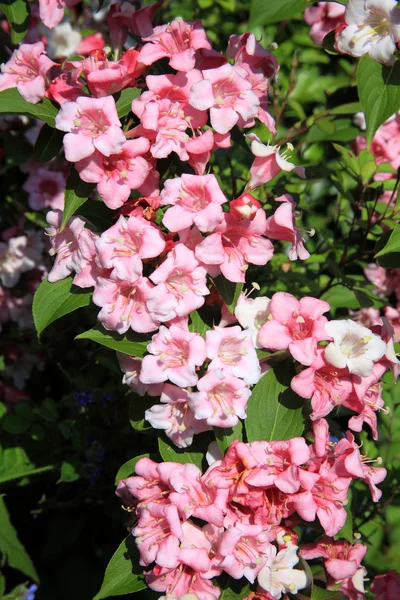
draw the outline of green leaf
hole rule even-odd
[[[0,113],[11,114],[23,114],[43,121],[52,127],[55,127],[55,116],[58,114],[58,110],[55,105],[46,98],[44,98],[36,104],[32,104],[25,101],[20,95],[17,88],[11,88],[0,92]]]
[[[341,156],[343,162],[347,168],[350,173],[357,178],[360,174],[360,167],[359,162],[357,158],[353,152],[342,146],[336,143],[332,143],[334,147]]]
[[[369,148],[375,133],[379,126],[400,109],[400,62],[396,61],[393,66],[389,67],[383,65],[374,60],[367,54],[360,59],[357,72],[357,83],[359,96],[363,111],[365,114],[367,129],[367,147]]]
[[[62,224],[60,229],[63,229],[70,217],[74,215],[78,208],[86,202],[95,188],[95,184],[87,183],[81,180],[78,173],[75,168],[71,166],[69,175],[67,179],[65,193],[65,200]]]
[[[205,337],[206,330],[207,331],[211,329],[205,322],[204,322],[199,313],[196,310],[191,313],[190,314],[191,323],[189,327],[190,332],[195,332],[199,334],[203,337]]]
[[[169,441],[164,441],[159,437],[158,442],[159,451],[162,458],[166,462],[175,462],[183,464],[189,463],[194,464],[200,469],[202,469],[203,454],[199,452],[195,452],[191,450],[186,448],[181,450],[175,446],[171,445]]]
[[[232,441],[236,440],[243,441],[243,426],[241,421],[239,421],[238,425],[232,428],[226,428],[213,427],[214,432],[215,436],[218,446],[222,453],[224,455]]]
[[[154,397],[151,397],[146,394],[142,397],[135,393],[131,393],[129,396],[129,420],[132,427],[134,430],[142,432],[152,430],[151,425],[145,420],[144,416],[146,410],[151,408],[155,404],[156,400]]]
[[[337,598],[338,600],[343,597],[341,592],[339,591],[331,591],[327,590],[313,584],[311,598],[310,600],[324,600],[333,599]]]
[[[277,3],[276,0],[252,0],[249,22],[249,28],[251,29],[259,25],[268,25],[288,19],[302,12],[308,4],[306,0],[281,0]]]
[[[39,162],[46,163],[53,159],[61,150],[63,146],[63,142],[64,132],[53,128],[45,123],[42,127],[40,131],[33,150],[33,159]]]
[[[150,340],[142,341],[142,337],[131,332],[129,332],[125,335],[121,335],[114,332],[104,330],[99,324],[96,327],[83,333],[78,335],[75,339],[87,339],[106,347],[128,355],[140,358],[143,357],[147,350],[147,346]]]
[[[92,292],[75,288],[71,291],[72,285],[72,276],[54,283],[49,283],[47,279],[42,281],[35,294],[33,301],[33,318],[38,337],[52,323],[63,316],[83,307],[89,306],[91,299]]]
[[[116,101],[116,105],[118,116],[120,119],[128,114],[131,110],[132,100],[136,98],[140,95],[141,91],[139,88],[126,88],[120,92]],[[117,98],[117,94],[115,97]]]
[[[127,478],[134,474],[136,463],[142,458],[148,458],[151,456],[148,454],[143,454],[131,459],[122,465],[117,472],[115,480],[116,485],[119,481]]]
[[[52,470],[56,467],[49,465],[37,468],[30,461],[24,450],[20,447],[13,447],[1,448],[0,446],[0,484],[16,479],[27,476],[35,475],[44,472]]]
[[[378,252],[375,256],[375,258],[389,254],[396,253],[400,252],[400,225],[397,225],[391,233],[389,238],[384,247],[378,251]],[[400,267],[400,263],[398,266]]]
[[[331,311],[334,312],[338,308],[342,308],[359,309],[360,304],[355,294],[355,292],[342,285],[335,285],[324,293],[321,297],[321,299],[329,303],[331,307]]]
[[[358,102],[351,102],[353,103],[348,103],[334,108],[328,109],[330,114],[337,115],[350,114],[354,115],[353,114],[357,112],[361,112],[362,108],[360,103]]]
[[[60,477],[56,483],[69,482],[77,481],[80,477],[79,468],[79,462],[74,460],[70,460],[68,461],[64,461],[61,466],[61,470]]]
[[[117,596],[134,593],[146,588],[147,586],[144,579],[143,572],[143,568],[138,565],[138,553],[133,535],[129,535],[120,545],[112,557],[107,566],[102,585],[100,590],[93,600],[99,600],[113,596]]]
[[[287,359],[268,371],[260,380],[254,388],[248,402],[247,417],[245,424],[248,442],[259,440],[286,440],[301,435],[304,429],[304,423],[302,413],[304,401],[291,390],[289,386],[291,379],[294,374],[291,359]]]
[[[18,570],[37,583],[39,582],[39,578],[32,562],[24,547],[18,538],[17,533],[10,520],[8,512],[2,495],[0,497],[0,550],[5,557],[9,566]]]
[[[29,4],[26,0],[0,0],[0,8],[6,17],[10,27],[10,37],[13,44],[17,44],[24,38],[29,26],[30,15]]]
[[[3,423],[3,430],[11,434],[17,435],[22,433],[27,430],[30,426],[30,422],[26,419],[19,416],[13,415],[9,415],[4,418]]]
[[[243,283],[233,283],[228,280],[223,276],[221,275],[216,277],[213,281],[225,304],[230,313],[233,314],[239,297],[242,291],[243,287]]]

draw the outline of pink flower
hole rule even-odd
[[[34,44],[21,44],[19,48],[14,51],[9,61],[1,66],[0,83],[0,91],[15,87],[25,101],[35,104],[39,102],[45,95],[48,83],[47,74],[50,69],[56,65],[46,54],[44,45],[41,41]]]
[[[64,210],[65,177],[61,171],[51,171],[44,167],[40,167],[35,170],[32,170],[22,188],[29,194],[28,199],[29,206],[34,210],[40,210],[46,207],[50,207],[54,209]]]
[[[158,505],[152,502],[148,507],[141,509],[137,526],[132,530],[140,556],[139,564],[146,567],[155,561],[159,566],[169,568],[176,568],[179,563],[180,548],[179,540],[183,534],[180,520],[177,508],[173,505]]]
[[[118,117],[114,99],[111,95],[103,98],[94,98],[80,97],[74,102],[65,102],[61,107],[56,117],[56,128],[69,133],[64,136],[63,142],[66,159],[71,162],[79,161],[90,156],[97,150],[102,154],[106,156],[119,153],[126,140]]]
[[[204,339],[198,334],[189,332],[175,326],[168,328],[161,326],[158,333],[153,336],[152,341],[148,346],[148,350],[151,354],[144,357],[140,377],[141,382],[146,384],[153,383],[160,383],[169,380],[177,386],[184,387],[196,385],[198,378],[196,371],[196,366],[200,366],[204,363],[206,356]]]
[[[260,525],[254,525],[238,523],[235,527],[230,527],[221,535],[214,561],[227,573],[235,579],[240,579],[244,577],[251,583],[253,583],[263,566],[267,561],[271,550],[271,545],[268,532]]]
[[[339,26],[345,23],[344,16],[345,10],[345,6],[342,5],[335,2],[319,2],[314,6],[306,7],[304,14],[304,18],[307,24],[312,26],[311,27],[309,34],[314,43],[318,45],[322,45],[324,37]]]
[[[174,444],[180,448],[186,448],[192,444],[194,435],[210,429],[205,420],[201,421],[196,419],[193,411],[189,404],[188,391],[167,383],[163,386],[160,400],[161,404],[154,405],[145,412],[145,419],[156,429],[165,430],[166,435],[172,440]]]
[[[290,260],[298,260],[296,259],[306,260],[310,255],[304,246],[303,240],[298,229],[295,224],[295,209],[296,205],[291,195],[287,194],[275,199],[276,202],[281,202],[281,204],[272,216],[267,219],[267,224],[266,235],[272,239],[285,240],[291,242],[292,246],[288,253]]]
[[[77,98],[85,95],[84,86],[81,81],[75,81],[70,72],[64,72],[53,80],[50,84],[47,91],[47,97],[61,105],[65,102],[75,102]]]
[[[197,258],[206,265],[217,265],[222,273],[231,282],[245,282],[245,273],[248,267],[247,263],[265,265],[273,256],[273,247],[271,242],[263,237],[266,226],[266,219],[264,209],[259,209],[252,220],[243,219],[239,222],[229,214],[224,213],[223,220],[217,227],[214,233],[208,236],[196,248],[195,253]]]
[[[250,170],[250,179],[246,187],[246,191],[250,191],[270,181],[281,171],[291,172],[293,169],[300,177],[305,178],[305,171],[303,167],[297,167],[292,163],[288,162],[284,154],[280,155],[278,146],[271,146],[262,144],[258,137],[254,134],[250,134],[246,137],[251,140],[251,150],[255,157]],[[288,146],[289,151],[293,150],[293,146]]]
[[[118,2],[114,3],[110,8],[107,19],[108,24],[110,28],[110,35],[113,48],[121,49],[127,40],[127,30],[130,30],[134,35],[142,38],[146,36],[151,36],[153,32],[152,20],[156,11],[162,4],[162,0],[153,4],[142,7],[140,2],[138,7],[126,1],[122,3]]]
[[[161,395],[163,388],[163,384],[146,385],[141,383],[139,377],[142,359],[133,357],[117,352],[117,356],[120,367],[124,374],[122,381],[122,383],[128,385],[132,391],[142,397],[146,394],[153,397],[153,396],[158,397]]]
[[[169,494],[173,489],[168,482],[168,476],[171,469],[165,469],[166,464],[164,464],[164,470],[160,471],[161,465],[145,457],[139,460],[136,464],[135,469],[136,476],[130,477],[119,482],[116,491],[116,495],[120,497],[128,508],[135,506],[139,509],[145,508],[151,504],[166,505],[170,504],[169,499]],[[175,463],[166,463],[169,465],[175,466]]]
[[[92,52],[96,50],[100,50],[104,48],[105,42],[101,32],[97,32],[84,37],[81,41],[77,47],[76,50],[77,55],[87,56]]]
[[[288,348],[294,358],[304,365],[311,365],[317,357],[317,341],[326,340],[328,336],[325,330],[326,317],[322,316],[324,312],[329,311],[330,307],[328,303],[311,297],[305,297],[298,301],[291,295],[284,292],[278,292],[272,296],[269,306],[269,310],[272,318],[264,324],[259,333],[259,341],[263,347],[275,350],[282,350]]]
[[[277,73],[279,68],[276,57],[263,48],[256,38],[254,34],[248,32],[243,34],[230,36],[227,51],[227,56],[235,60],[235,64],[240,65],[244,64],[258,71],[260,71],[267,77],[271,77]]]
[[[79,0],[39,0],[40,19],[46,27],[52,29],[58,25],[61,21],[64,15],[64,11],[66,7],[70,8],[78,4]]]
[[[260,367],[250,331],[244,331],[238,326],[224,328],[216,327],[212,330],[206,332],[206,339],[207,357],[212,360],[209,366],[209,370],[220,369],[236,377],[243,379],[248,386],[257,383],[260,377]]]
[[[134,217],[125,218],[120,216],[117,223],[103,233],[96,243],[99,259],[103,267],[112,269],[112,277],[117,278],[123,282],[133,283],[141,277],[143,268],[142,259],[156,258],[165,249],[165,242],[159,228],[142,218]],[[148,283],[148,289],[153,287]]]
[[[239,421],[238,416],[242,419],[246,419],[246,413],[247,401],[251,394],[250,390],[241,379],[239,379],[220,369],[211,369],[197,383],[198,393],[192,392],[189,395],[189,404],[194,413],[196,419],[205,420],[208,425],[225,428],[233,427],[237,425]]]
[[[138,279],[133,283],[126,281],[122,281],[116,278],[112,280],[102,277],[98,277],[92,299],[95,305],[102,308],[98,315],[98,319],[107,330],[117,331],[119,333],[125,333],[129,328],[139,333],[147,333],[156,330],[160,323],[147,310],[146,303],[149,293],[153,286],[147,278],[143,277]]]
[[[151,164],[141,156],[150,149],[150,142],[144,138],[127,141],[123,144],[119,153],[106,156],[97,151],[88,157],[76,162],[76,168],[82,180],[91,183],[97,183],[98,193],[109,208],[114,209],[121,207],[128,199],[132,190],[139,190],[145,182],[152,168]]]
[[[178,71],[188,72],[195,67],[195,62],[196,50],[203,48],[207,49],[211,49],[211,45],[200,22],[190,23],[178,18],[168,24],[160,26],[154,28],[152,35],[142,39],[147,42],[140,51],[139,61],[146,65],[150,65],[162,58],[169,57],[169,62],[170,66]]]
[[[165,261],[149,276],[156,285],[149,295],[147,306],[151,313],[162,322],[168,321],[176,317],[183,317],[204,305],[204,296],[209,294],[206,278],[207,272],[196,259],[194,253],[182,244],[177,244],[173,250],[169,253]]]
[[[214,175],[197,176],[197,175],[184,174],[180,177],[166,180],[160,199],[161,206],[175,205],[167,210],[163,218],[163,224],[172,232],[181,231],[195,224],[201,232],[213,231],[222,220],[223,216],[221,205],[227,201]]]
[[[220,67],[203,71],[204,80],[196,83],[192,86],[189,103],[198,110],[210,110],[210,116],[211,124],[218,133],[224,134],[231,130],[239,121],[239,126],[245,126],[246,122],[258,115],[259,101],[256,94],[251,89],[251,84],[238,73],[233,66],[228,63]]]
[[[256,215],[259,208],[261,208],[261,204],[251,194],[245,193],[238,198],[230,202],[229,205],[230,212],[233,217],[238,220],[245,219],[253,220]]]
[[[199,600],[218,600],[221,593],[220,589],[205,577],[205,575],[184,564],[180,564],[178,568],[171,570],[156,565],[151,571],[145,574],[147,584],[153,590],[166,593],[164,597],[183,598],[192,600],[193,595]]]
[[[398,572],[394,570],[389,571],[389,572],[382,575],[376,575],[371,585],[371,591],[376,595],[374,600],[397,600],[400,596],[400,576]]]

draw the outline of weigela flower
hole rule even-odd
[[[145,457],[139,460],[135,466],[135,471],[136,475],[120,481],[117,486],[116,493],[123,501],[126,506],[130,509],[136,506],[140,509],[144,508],[151,503],[155,503],[161,505],[165,505],[169,504],[168,496],[172,489],[168,482],[168,477],[170,470],[165,468],[166,464],[163,465],[164,469],[160,471],[161,465]]]
[[[245,282],[245,273],[248,267],[247,263],[265,265],[273,256],[273,247],[271,242],[263,237],[266,226],[266,217],[263,209],[259,209],[252,220],[244,219],[238,221],[229,214],[224,213],[222,222],[216,228],[215,232],[205,238],[196,248],[195,252],[196,256],[203,264],[211,266],[216,265],[225,277],[231,282]]]
[[[84,85],[80,80],[76,81],[72,76],[71,72],[64,72],[57,77],[53,79],[48,88],[47,93],[47,97],[61,105],[66,102],[75,102],[77,98],[85,95]]]
[[[273,215],[267,219],[267,224],[266,235],[271,239],[285,240],[291,242],[292,246],[288,253],[290,260],[298,260],[296,259],[306,260],[310,255],[304,246],[304,241],[301,236],[299,230],[295,224],[295,210],[296,204],[290,194],[284,195],[274,200],[281,203]]]
[[[237,303],[234,313],[240,325],[245,329],[251,331],[253,344],[257,349],[262,347],[258,340],[259,331],[270,316],[269,308],[270,299],[266,297],[258,297],[254,299],[244,296],[242,293]]]
[[[156,258],[165,249],[165,241],[158,227],[142,218],[134,217],[125,218],[121,215],[117,222],[100,236],[96,242],[96,246],[101,264],[108,269],[112,269],[112,276],[124,282],[135,283],[142,275],[143,266],[142,259]]]
[[[30,241],[28,235],[24,235],[10,238],[7,243],[0,242],[0,281],[6,288],[10,288],[17,284],[20,278],[20,274],[35,268],[38,260],[37,252],[32,252],[29,246]],[[37,250],[42,251],[42,244],[38,243]]]
[[[342,5],[335,2],[318,2],[316,5],[307,7],[304,12],[304,19],[307,24],[312,26],[311,27],[309,34],[314,43],[318,45],[322,45],[324,37],[329,33],[345,22],[344,20],[345,6]]]
[[[160,195],[160,202],[161,206],[174,205],[167,210],[163,218],[163,224],[172,232],[181,231],[195,224],[201,232],[212,232],[222,220],[223,216],[221,205],[227,201],[214,175],[197,176],[197,175],[184,174],[180,177],[166,180],[164,187]]]
[[[206,574],[200,572],[182,563],[176,569],[168,570],[157,565],[149,572],[145,574],[146,582],[151,589],[158,592],[164,592],[166,597],[194,600],[194,597],[200,600],[218,600],[221,590],[206,578]]]
[[[340,369],[347,367],[351,373],[364,377],[369,376],[372,372],[374,363],[383,357],[386,351],[386,344],[381,338],[370,330],[350,320],[344,320],[340,321],[331,321],[325,324],[326,333],[334,340],[325,348],[325,359],[331,364]]]
[[[96,183],[98,193],[109,208],[114,209],[121,207],[128,199],[132,190],[139,190],[145,182],[153,166],[141,155],[148,153],[150,146],[149,141],[142,137],[137,139],[124,142],[119,153],[106,156],[97,151],[88,157],[77,162],[75,166],[82,180],[91,183]]]
[[[330,309],[329,303],[310,297],[304,297],[299,301],[286,292],[278,292],[272,296],[269,306],[270,318],[261,328],[258,340],[263,347],[278,350],[288,349],[294,358],[304,365],[311,365],[317,357],[317,342],[329,338],[329,332],[325,331],[326,317],[321,316]]]
[[[159,26],[154,28],[152,35],[143,39],[146,43],[140,51],[139,61],[145,65],[150,65],[162,58],[169,57],[169,62],[170,66],[178,71],[188,72],[195,67],[195,62],[196,50],[201,49],[211,49],[211,45],[200,22],[190,23],[178,18],[166,25]]]
[[[248,385],[256,384],[260,377],[260,367],[250,331],[244,331],[238,326],[225,328],[221,327],[215,327],[211,330],[206,332],[206,338],[207,356],[211,361],[208,370],[221,369],[232,375],[241,379]]]
[[[269,551],[268,562],[263,567],[258,575],[258,583],[260,587],[271,594],[273,598],[280,599],[283,593],[288,593],[297,594],[299,590],[305,588],[309,583],[309,579],[305,571],[298,569],[293,569],[299,560],[297,553],[298,547],[294,545],[289,545],[284,549],[278,552],[275,546],[271,545]]]
[[[260,103],[258,97],[251,89],[251,83],[241,76],[236,68],[228,63],[220,67],[203,71],[204,80],[192,85],[189,103],[198,110],[210,110],[210,119],[212,127],[219,133],[224,134],[231,130],[237,123],[241,126],[245,126],[247,121],[253,119],[257,116]]]
[[[36,104],[45,96],[47,84],[48,84],[47,74],[50,69],[56,65],[46,54],[44,45],[41,41],[34,44],[21,44],[18,49],[14,51],[9,61],[1,66],[0,83],[0,91],[16,87],[23,99],[30,103]]]
[[[158,397],[161,395],[163,388],[163,384],[145,385],[140,382],[139,377],[142,359],[133,357],[117,352],[117,356],[120,367],[124,374],[122,382],[130,387],[132,391],[141,396],[147,395]]]
[[[233,200],[229,203],[229,207],[231,215],[238,220],[245,218],[251,220],[256,216],[257,210],[262,207],[259,202],[250,194],[244,193],[237,199]]]
[[[400,576],[398,572],[393,570],[381,575],[376,575],[371,585],[371,591],[376,595],[374,600],[395,600],[399,597],[400,593]]]
[[[239,421],[238,417],[242,419],[246,419],[246,413],[247,401],[251,394],[250,390],[245,384],[242,379],[239,379],[220,369],[211,369],[197,383],[198,392],[193,392],[189,393],[189,404],[192,409],[196,419],[204,420],[211,426],[226,428],[233,427],[237,425]]]
[[[179,547],[179,540],[183,535],[181,524],[177,508],[173,505],[158,505],[154,503],[150,503],[148,507],[141,509],[139,520],[137,525],[132,531],[140,555],[139,564],[146,567],[156,560],[157,565],[168,568],[176,568],[179,563],[180,548]]]
[[[254,34],[248,32],[243,34],[230,36],[227,49],[227,56],[235,60],[235,64],[240,65],[244,64],[249,66],[253,69],[259,70],[267,77],[271,77],[277,73],[279,68],[276,57],[267,50],[263,48],[256,38]]]
[[[47,50],[50,55],[57,58],[63,58],[68,57],[76,53],[78,47],[82,39],[82,37],[79,31],[73,29],[70,22],[65,21],[54,28],[48,36],[48,43]]]
[[[65,177],[62,172],[56,171],[52,171],[44,167],[40,167],[31,171],[22,188],[28,193],[28,202],[30,207],[34,210],[40,210],[46,207],[50,207],[54,209],[64,210]]]
[[[346,27],[339,29],[336,35],[335,47],[339,52],[353,56],[359,57],[367,53],[375,60],[385,65],[389,66],[393,64],[395,60],[396,43],[400,40],[400,11],[395,0],[350,0],[346,7],[345,16]]]
[[[125,137],[121,127],[113,96],[108,96],[103,98],[80,97],[74,102],[65,102],[61,107],[56,117],[56,128],[68,133],[63,137],[64,150],[66,159],[71,162],[79,161],[90,156],[97,150],[105,156],[119,153],[125,141]]]
[[[143,358],[140,379],[144,384],[159,383],[169,380],[177,386],[184,387],[196,385],[198,378],[195,367],[203,365],[206,357],[205,341],[199,334],[189,332],[175,326],[168,328],[161,326],[158,333],[153,336],[152,341],[147,348],[150,354]]]
[[[63,19],[65,8],[74,6],[78,4],[79,0],[39,0],[39,7],[40,19],[46,27],[52,29],[58,25],[61,21]]]
[[[200,266],[193,252],[182,244],[177,244],[173,250],[169,253],[165,261],[149,276],[156,285],[149,295],[147,304],[148,308],[160,322],[170,321],[176,317],[184,317],[204,305],[204,296],[209,294],[206,278],[207,271],[204,267]]]

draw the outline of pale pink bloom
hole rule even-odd
[[[160,228],[140,217],[130,217],[126,219],[121,215],[117,222],[100,236],[96,242],[99,259],[103,267],[112,269],[112,276],[124,282],[133,283],[141,277],[143,268],[142,259],[154,258],[160,255],[166,246]]]
[[[215,135],[210,128],[202,133],[191,138],[189,140],[186,144],[186,150],[189,156],[189,164],[193,169],[197,175],[202,176],[205,174],[208,163],[210,159],[211,153],[214,149],[217,149],[216,144]]]
[[[47,73],[52,67],[57,65],[46,55],[44,44],[41,41],[34,44],[22,44],[13,53],[8,62],[1,65],[0,84],[0,91],[16,87],[24,100],[30,103],[36,104],[44,97],[48,83]]]
[[[161,465],[144,456],[137,462],[135,468],[136,475],[120,481],[116,490],[116,495],[122,498],[127,507],[131,507],[137,504],[138,509],[144,508],[151,503],[156,503],[159,505],[165,505],[170,504],[168,496],[173,489],[168,482],[168,478],[170,471],[176,467],[175,463],[164,463]],[[164,467],[161,472],[160,467]]]
[[[106,156],[97,151],[88,157],[77,162],[75,166],[82,180],[91,183],[96,183],[98,193],[109,208],[114,209],[121,207],[128,199],[132,190],[138,190],[143,186],[153,166],[141,155],[146,154],[150,147],[149,141],[142,137],[135,140],[129,140],[123,144],[119,153]]]
[[[199,110],[210,110],[210,118],[212,127],[219,133],[224,134],[231,130],[239,122],[239,126],[245,126],[247,122],[257,116],[260,103],[258,97],[251,89],[251,83],[241,76],[236,68],[228,63],[220,67],[203,71],[204,80],[196,83],[192,86],[190,97],[190,105]]]
[[[221,189],[215,176],[211,174],[203,176],[184,174],[180,177],[166,180],[160,196],[160,202],[161,206],[174,205],[166,211],[162,221],[169,231],[174,232],[189,228],[194,224],[203,232],[213,231],[222,220],[223,216],[221,205],[228,202]]]
[[[400,304],[395,308],[387,305],[384,309],[385,317],[387,318],[394,330],[394,342],[400,342]]]
[[[235,35],[230,36],[227,49],[227,56],[234,59],[236,64],[241,65],[243,64],[248,65],[253,69],[259,70],[267,77],[271,77],[277,73],[279,68],[276,57],[266,50],[261,45],[257,40],[254,34],[248,32],[243,34]]]
[[[302,371],[293,378],[291,382],[291,387],[300,397],[307,398],[311,398],[311,402],[313,411],[310,416],[311,420],[316,420],[329,414],[335,406],[339,406],[345,403],[347,399],[353,391],[353,386],[351,378],[346,370],[341,370],[334,367],[324,359],[324,349],[318,348],[316,358],[309,368]]]
[[[24,183],[23,188],[28,194],[28,205],[34,210],[40,210],[46,207],[51,207],[54,211],[55,209],[64,210],[65,177],[61,171],[51,171],[44,167],[39,167],[34,170],[32,169],[27,180]]]
[[[382,325],[382,322],[379,309],[376,309],[372,307],[367,308],[362,308],[358,311],[349,311],[352,318],[356,322],[365,327],[370,328],[375,325]]]
[[[165,592],[164,598],[178,598],[184,600],[218,600],[221,590],[206,578],[207,575],[181,563],[178,568],[171,570],[156,565],[151,571],[145,574],[146,582],[151,589],[160,592]]]
[[[149,295],[147,306],[150,311],[161,322],[169,321],[177,317],[184,317],[204,305],[204,296],[209,294],[206,277],[207,272],[196,259],[194,253],[182,244],[177,244],[164,261],[149,277],[156,285]]]
[[[259,331],[264,324],[268,319],[270,315],[269,308],[270,299],[266,297],[258,297],[254,299],[241,294],[237,303],[234,313],[240,325],[245,329],[251,331],[253,344],[257,349],[262,347],[258,340]]]
[[[251,394],[250,389],[245,385],[244,381],[220,369],[211,369],[197,383],[198,392],[193,392],[189,393],[189,404],[194,414],[196,419],[205,420],[208,425],[217,427],[228,428],[236,426],[239,422],[239,418],[246,419],[246,413],[247,401]]]
[[[30,244],[30,238],[26,235],[9,238],[7,243],[0,242],[0,280],[4,287],[9,288],[13,287],[18,283],[21,274],[35,268],[39,259],[38,252],[31,251]],[[43,245],[39,243],[37,250],[41,253]]]
[[[329,338],[329,334],[325,331],[326,317],[321,315],[331,309],[327,302],[310,297],[304,297],[299,301],[291,295],[285,292],[279,292],[273,295],[269,305],[270,319],[262,327],[259,334],[259,341],[265,349],[282,350],[288,348],[293,357],[302,364],[310,366],[317,357],[317,342]]]
[[[117,352],[117,356],[121,370],[124,374],[122,381],[122,383],[128,385],[132,391],[142,397],[146,394],[153,397],[158,397],[161,395],[163,388],[163,384],[146,385],[140,382],[139,376],[141,368],[142,359],[140,358],[133,357]]]
[[[56,128],[67,133],[63,140],[65,156],[68,161],[73,162],[79,161],[90,156],[97,150],[102,154],[106,156],[119,153],[125,141],[125,137],[121,127],[113,96],[108,96],[103,98],[96,98],[80,97],[74,102],[65,102],[61,107],[56,117]]]
[[[240,75],[244,79],[250,83],[252,92],[255,94],[259,101],[258,113],[254,116],[265,125],[273,135],[276,135],[275,119],[269,114],[268,109],[269,100],[268,95],[269,87],[268,80],[261,71],[250,66],[246,63],[242,63],[239,65],[235,64],[235,69]],[[251,127],[255,125],[254,118],[244,123],[240,122],[239,125],[245,127]]]
[[[46,27],[52,29],[58,25],[61,21],[63,19],[65,8],[69,8],[74,6],[78,4],[79,0],[39,0],[39,5],[40,19]]]
[[[244,576],[250,583],[254,583],[257,576],[264,565],[268,560],[271,549],[271,544],[269,540],[269,533],[260,525],[250,525],[239,523],[233,527],[228,527],[220,537],[216,554],[213,560],[227,573],[235,579],[240,579]]]
[[[306,8],[304,12],[304,18],[306,23],[311,26],[309,34],[314,43],[318,45],[322,45],[324,37],[330,32],[335,30],[337,26],[341,25],[345,22],[344,20],[345,6],[342,5],[335,2],[318,2],[317,4]]]
[[[134,283],[114,278],[113,280],[98,276],[92,299],[95,305],[102,308],[97,317],[105,329],[125,333],[129,328],[139,333],[146,333],[154,331],[158,328],[159,322],[147,310],[146,303],[149,293],[153,287],[150,281],[145,277],[138,278]]]
[[[255,348],[252,339],[251,332],[243,330],[238,326],[224,328],[216,327],[212,330],[206,332],[206,342],[207,356],[211,361],[209,366],[209,370],[216,369],[221,369],[234,376],[242,379],[248,385],[256,384],[260,377],[260,367]]]
[[[250,170],[250,178],[245,191],[250,191],[270,181],[282,170],[288,172],[295,171],[300,177],[305,178],[305,171],[303,167],[299,167],[290,162],[286,159],[285,154],[281,155],[279,146],[274,146],[264,145],[255,134],[250,134],[246,136],[251,142],[251,151],[255,157]],[[288,146],[289,151],[293,150],[293,146]]]
[[[177,508],[173,505],[158,505],[155,503],[151,503],[141,510],[137,526],[132,531],[140,554],[139,564],[143,566],[147,566],[155,561],[160,567],[175,568],[179,565],[180,545],[179,541],[183,534],[181,524]]]
[[[145,419],[150,423],[153,428],[158,429],[165,430],[166,435],[172,440],[174,444],[180,448],[185,448],[191,445],[193,441],[194,434],[210,429],[206,422],[197,420],[189,403],[188,392],[184,389],[167,383],[163,386],[160,400],[161,404],[154,405],[145,412]]]
[[[298,260],[296,259],[306,260],[310,255],[304,246],[304,241],[301,236],[300,231],[295,224],[295,210],[296,204],[293,200],[292,196],[288,194],[286,194],[274,200],[281,203],[273,215],[267,219],[267,225],[266,234],[269,238],[287,241],[291,242],[292,246],[288,254],[290,260]]]
[[[252,195],[247,193],[243,193],[238,199],[233,200],[229,203],[229,207],[231,215],[238,220],[245,218],[251,220],[255,217],[259,208],[261,208],[261,204]]]
[[[350,320],[344,320],[340,321],[331,321],[324,326],[327,334],[333,341],[325,349],[325,359],[331,364],[340,369],[347,367],[351,373],[362,377],[366,377],[370,375],[373,369],[374,363],[383,357],[386,351],[386,345],[382,338],[374,333],[370,330]]]
[[[273,247],[271,242],[263,237],[266,226],[266,217],[263,209],[259,209],[252,220],[243,219],[239,222],[229,214],[224,213],[223,220],[217,227],[214,233],[208,236],[196,248],[195,253],[197,258],[206,265],[216,265],[228,280],[234,282],[245,282],[245,273],[248,267],[247,263],[259,265],[265,265],[273,256]]]
[[[396,570],[392,570],[382,575],[376,575],[371,585],[371,591],[376,595],[374,600],[397,600],[400,596],[400,575]]]
[[[177,386],[184,387],[196,385],[198,378],[195,367],[202,365],[206,358],[205,341],[199,334],[188,332],[175,326],[168,328],[161,326],[158,333],[153,336],[152,341],[147,348],[150,354],[143,358],[140,379],[144,384],[157,383],[169,380]]]
[[[258,583],[263,589],[271,594],[273,598],[280,599],[283,593],[291,593],[295,595],[302,589],[309,585],[309,578],[304,570],[294,569],[299,560],[297,553],[298,547],[294,545],[289,545],[284,549],[278,552],[275,546],[271,545],[269,551],[267,564],[264,565],[258,576]]]
[[[170,66],[178,71],[188,72],[195,67],[195,62],[196,50],[201,49],[211,49],[211,45],[200,22],[186,22],[179,18],[166,25],[159,26],[154,28],[152,35],[143,39],[146,43],[140,51],[139,60],[146,65],[150,65],[162,58],[168,57]]]

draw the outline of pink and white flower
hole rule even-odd
[[[284,549],[278,552],[275,546],[271,545],[269,551],[268,562],[263,567],[258,575],[258,583],[262,589],[270,593],[273,598],[280,599],[283,593],[288,593],[297,594],[300,589],[304,589],[309,583],[309,579],[305,571],[298,569],[293,569],[299,560],[297,553],[298,547],[291,544]]]
[[[63,173],[59,171],[52,171],[44,167],[40,167],[31,171],[28,178],[24,183],[23,188],[28,194],[28,202],[30,207],[34,210],[40,210],[46,207],[50,207],[54,210],[58,209],[63,211],[64,205],[65,181],[65,177]]]
[[[260,366],[250,331],[244,331],[238,326],[224,328],[220,327],[214,327],[214,329],[206,332],[206,337],[207,357],[212,360],[209,366],[209,370],[220,369],[238,378],[242,379],[248,385],[256,384],[260,377]]]

